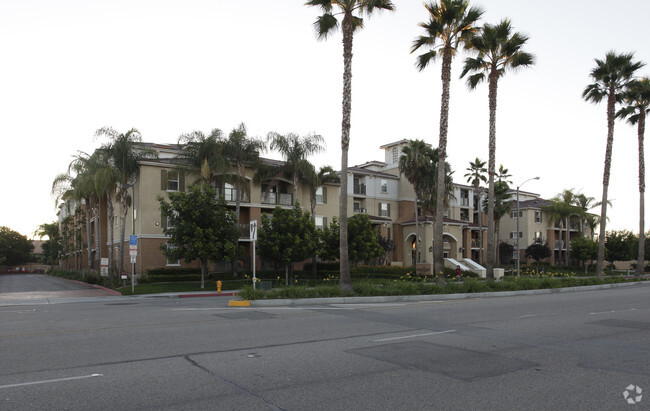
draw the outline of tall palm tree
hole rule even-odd
[[[438,153],[441,164],[445,164],[447,156],[447,142],[451,72],[451,62],[459,46],[466,45],[471,37],[478,29],[477,23],[484,12],[479,8],[469,6],[469,0],[440,0],[440,4],[436,2],[425,3],[425,7],[429,15],[429,21],[418,24],[425,30],[425,34],[418,37],[413,43],[411,51],[412,53],[420,49],[429,49],[424,53],[418,56],[416,64],[420,71],[441,55],[442,63],[441,77],[442,85]],[[444,191],[438,190],[436,200],[436,208],[434,228],[434,260],[434,269],[436,273],[443,272],[443,222],[445,197]],[[445,185],[446,167],[438,167],[437,186],[441,187]]]
[[[308,0],[305,5],[320,7],[323,13],[314,24],[318,39],[325,39],[339,28],[338,14],[342,16],[341,27],[342,31],[343,55],[344,64],[343,75],[342,120],[341,149],[341,193],[339,199],[340,236],[340,288],[346,292],[352,291],[352,286],[349,268],[348,249],[347,201],[348,195],[347,191],[348,185],[347,175],[348,167],[348,153],[350,138],[351,116],[351,100],[352,56],[353,36],[356,31],[363,28],[364,22],[362,17],[364,14],[369,16],[376,10],[394,10],[394,6],[391,0]]]
[[[644,153],[644,144],[645,122],[647,114],[650,113],[650,79],[644,78],[630,82],[624,96],[624,107],[617,112],[617,117],[622,118],[627,118],[628,122],[633,125],[637,125],[638,145],[638,164],[639,194],[639,242],[635,275],[639,277],[643,276],[645,260],[644,210],[645,176]]]
[[[138,130],[133,128],[124,133],[120,133],[110,127],[104,127],[96,131],[96,136],[105,136],[110,138],[110,142],[108,147],[109,159],[115,170],[117,179],[117,187],[115,192],[116,198],[120,205],[120,215],[119,272],[122,273],[124,269],[124,248],[126,221],[127,214],[133,200],[128,192],[129,188],[134,186],[136,177],[140,167],[140,161],[149,158],[157,158],[157,153],[143,144],[141,136]]]
[[[504,182],[508,184],[508,185],[512,184],[512,181],[508,179],[513,175],[509,174],[509,170],[506,168],[501,164],[495,176],[498,182]]]
[[[596,65],[591,71],[590,76],[594,82],[586,87],[581,96],[588,102],[598,103],[607,96],[607,137],[604,166],[603,183],[603,190],[601,204],[600,227],[596,275],[602,278],[604,265],[608,193],[614,133],[615,111],[616,103],[622,101],[623,92],[639,68],[643,67],[644,63],[633,61],[634,53],[617,54],[614,50],[606,53],[605,60],[595,59]]]
[[[569,266],[570,252],[570,219],[571,215],[579,215],[580,211],[576,205],[576,196],[572,189],[566,189],[550,200],[552,204],[545,206],[541,209],[549,213],[549,222],[552,224],[560,220],[560,237],[561,237],[563,227],[565,231],[565,240],[564,244],[565,248],[565,266]],[[560,254],[562,250],[562,246],[560,246]]]
[[[108,242],[108,254],[109,264],[108,268],[109,280],[111,284],[115,284],[114,265],[114,232],[115,218],[113,202],[116,189],[118,182],[118,173],[111,160],[110,155],[110,145],[104,144],[95,152],[97,164],[97,168],[94,179],[96,192],[105,198],[107,210],[107,222],[106,222]],[[100,243],[97,247],[101,248]]]
[[[468,87],[473,90],[483,81],[487,81],[488,85],[489,119],[489,149],[488,172],[488,232],[495,232],[494,209],[494,188],[496,153],[496,114],[498,81],[507,71],[530,66],[535,63],[533,55],[522,50],[529,37],[517,32],[513,34],[510,20],[506,19],[495,25],[486,23],[477,34],[473,36],[469,43],[470,48],[478,55],[465,60],[461,78],[469,73],[473,73],[468,77],[467,82]],[[489,234],[487,248],[487,278],[493,278],[493,268],[496,243],[495,236]]]
[[[478,244],[479,250],[479,262],[483,262],[482,233],[483,235],[482,224],[482,218],[480,208],[481,201],[480,197],[481,183],[486,184],[488,180],[486,176],[487,170],[485,166],[486,162],[481,160],[477,157],[474,161],[469,163],[469,167],[466,169],[467,173],[464,176],[467,182],[471,184],[474,188],[475,195],[477,200],[477,204],[479,228]]]

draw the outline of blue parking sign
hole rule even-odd
[[[130,246],[137,246],[137,235],[130,235],[130,237],[129,242]]]

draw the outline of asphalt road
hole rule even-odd
[[[650,284],[606,290],[481,299],[403,303],[326,305],[301,307],[247,308],[227,307],[223,297],[195,299],[124,297],[109,300],[96,297],[63,304],[0,306],[0,410],[69,409],[195,410],[199,409],[348,410],[488,409],[492,410],[561,409],[650,409],[650,393],[627,395],[639,403],[629,406],[623,392],[631,385],[650,390]]]

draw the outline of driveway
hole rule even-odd
[[[48,276],[43,274],[2,274],[0,277],[0,305],[5,305],[20,301],[30,301],[35,302],[45,300],[47,304],[50,299],[62,299],[93,297],[103,297],[120,295],[117,292],[101,287],[55,277]]]

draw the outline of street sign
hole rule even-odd
[[[130,261],[132,263],[136,263],[136,261],[137,255],[133,255],[132,253]]]
[[[137,246],[137,235],[130,235],[129,238],[129,245],[132,246]]]
[[[133,257],[137,256],[137,250],[135,250],[131,249],[130,252],[130,256]]]
[[[257,220],[254,220],[250,221],[250,240],[253,241],[257,241]]]

